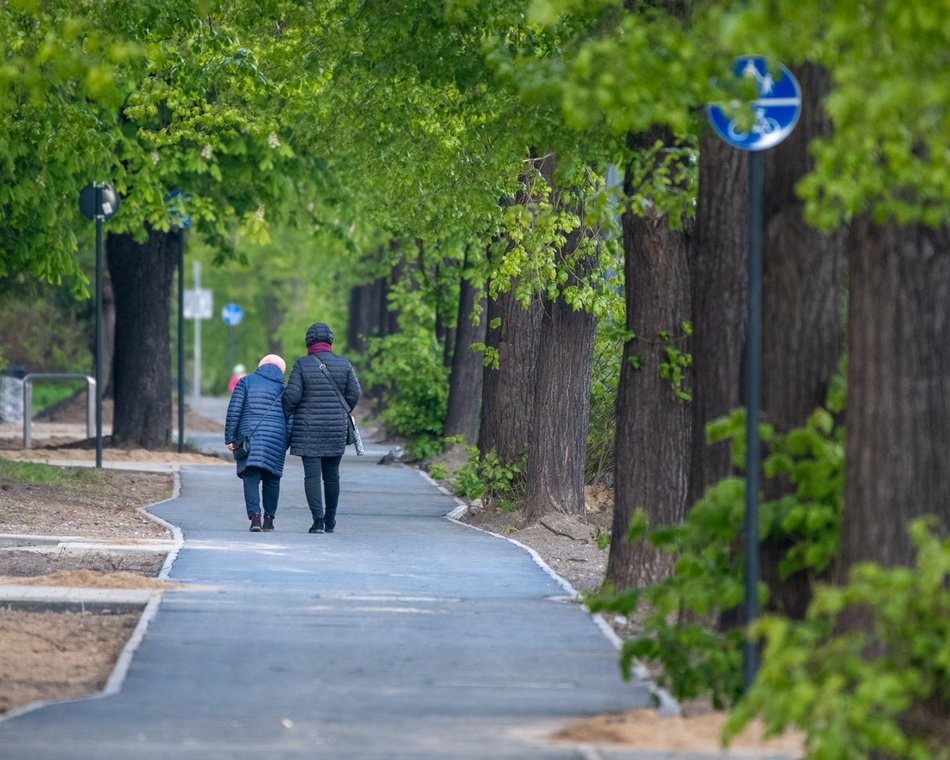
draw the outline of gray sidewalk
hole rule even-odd
[[[336,533],[310,536],[300,459],[289,457],[274,533],[248,533],[240,483],[230,466],[185,466],[178,498],[153,507],[154,514],[182,529],[184,541],[168,577],[187,586],[148,603],[146,632],[132,655],[121,664],[103,697],[45,705],[0,722],[0,759],[167,758],[599,758],[659,760],[741,757],[738,753],[708,755],[599,749],[549,742],[545,737],[572,718],[654,705],[650,684],[620,680],[616,648],[588,614],[570,597],[563,583],[514,543],[444,519],[457,503],[411,467],[376,464],[388,447],[370,444],[366,458],[347,454],[341,467],[342,493]]]

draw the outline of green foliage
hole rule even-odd
[[[605,589],[590,597],[591,610],[628,615],[642,604],[645,610],[641,633],[623,644],[621,665],[628,676],[634,659],[648,659],[662,664],[660,682],[680,700],[707,694],[719,708],[734,703],[742,692],[741,649],[743,634],[740,628],[719,629],[720,618],[740,605],[744,594],[744,561],[741,538],[745,512],[745,480],[731,476],[709,487],[681,524],[651,528],[643,511],[633,517],[627,541],[642,541],[675,557],[672,574],[641,591]],[[779,437],[768,425],[760,426],[761,438],[770,451],[762,463],[767,477],[781,477],[786,493],[778,499],[759,502],[759,539],[774,538],[787,548],[779,569],[786,574],[802,571],[817,574],[824,570],[838,551],[843,480],[843,442],[829,412],[821,407],[811,415],[804,426]],[[731,440],[733,460],[740,467],[745,461],[745,412],[741,409],[707,427],[709,442]],[[768,599],[768,587],[759,583],[759,602],[764,605]]]
[[[657,338],[662,344],[665,360],[660,363],[660,377],[669,380],[671,388],[676,399],[682,402],[692,401],[692,390],[685,385],[686,381],[685,373],[692,364],[692,355],[682,350],[677,344],[683,342],[691,336],[693,331],[692,323],[688,321],[683,321],[680,326],[682,334],[676,337],[672,331],[661,331]]]
[[[518,302],[527,307],[537,295],[550,302],[561,297],[576,311],[584,310],[600,318],[611,318],[622,309],[618,271],[622,269],[617,239],[603,237],[616,223],[610,212],[612,206],[603,176],[585,167],[573,172],[570,166],[558,167],[553,179],[544,175],[556,158],[548,156],[543,159],[532,159],[523,173],[523,185],[516,202],[505,209],[503,219],[503,237],[495,244],[488,281],[490,298],[512,289]]]
[[[623,345],[628,335],[621,315],[620,319],[610,318],[599,321],[595,335],[591,377],[591,387],[585,472],[586,482],[593,483],[610,477],[615,471],[616,399]]]
[[[928,760],[950,757],[947,741],[948,706],[950,702],[950,538],[939,538],[937,518],[915,520],[909,528],[917,553],[914,567],[883,568],[870,563],[853,567],[846,587],[820,587],[809,609],[806,622],[794,622],[773,616],[763,617],[753,628],[753,635],[765,641],[763,662],[753,687],[732,713],[726,728],[726,739],[734,737],[753,716],[762,715],[768,732],[776,733],[794,725],[805,732],[809,759],[830,760],[845,757],[863,760],[880,751],[892,757]]]
[[[448,378],[441,351],[429,332],[419,326],[410,329],[407,325],[403,332],[380,338],[370,339],[368,349],[368,369],[362,372],[361,384],[367,388],[376,386],[382,390],[384,407],[379,419],[389,433],[406,439],[406,451],[412,458],[425,459],[441,452],[448,393]]]
[[[532,0],[526,17],[560,39],[557,49],[540,56],[528,44],[515,45],[506,38],[495,43],[494,58],[502,75],[517,84],[523,98],[558,105],[567,125],[580,130],[606,125],[615,132],[643,133],[657,125],[667,125],[677,137],[702,132],[702,105],[737,97],[728,69],[735,55],[750,50],[790,65],[809,63],[822,68],[830,77],[831,91],[823,101],[833,125],[828,137],[812,142],[816,168],[798,187],[811,222],[826,228],[839,227],[855,215],[870,213],[879,221],[921,222],[935,227],[950,220],[950,169],[947,162],[950,89],[946,19],[950,10],[947,0],[921,6],[897,0],[883,0],[873,5],[854,0],[828,4],[820,0],[770,0],[725,4],[708,0],[678,5],[675,16],[662,5],[604,0],[589,4],[572,0]]]
[[[276,353],[284,357],[289,367],[295,358],[305,353],[304,337],[309,324],[320,320],[330,325],[336,336],[333,348],[357,364],[361,357],[350,356],[345,347],[348,263],[342,241],[323,234],[276,223],[271,229],[271,242],[261,245],[241,244],[242,261],[221,257],[221,249],[199,236],[186,236],[185,289],[194,287],[191,262],[201,262],[201,287],[212,290],[213,300],[212,318],[201,322],[202,360],[201,376],[203,392],[213,395],[225,394],[232,367],[239,362],[252,369],[265,353]],[[245,313],[241,323],[231,328],[220,317],[224,303],[238,303]],[[194,324],[188,320],[185,331],[186,361],[193,356]],[[177,328],[177,307],[172,318],[172,336]]]
[[[521,494],[520,486],[521,474],[524,468],[522,463],[508,465],[502,464],[493,449],[482,458],[477,447],[467,445],[460,437],[446,439],[446,443],[454,443],[463,447],[469,456],[464,465],[452,474],[450,480],[454,494],[463,498],[480,499],[486,507],[495,507],[506,512],[511,512],[517,509]]]
[[[0,332],[3,336],[5,357],[12,364],[21,365],[28,372],[72,372],[91,373],[92,363],[90,352],[94,330],[94,315],[70,298],[65,290],[40,285],[36,287],[22,287],[16,292],[4,292],[0,305]]]

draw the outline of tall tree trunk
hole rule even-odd
[[[448,437],[459,435],[470,445],[474,445],[478,439],[484,371],[481,354],[472,350],[472,345],[485,342],[486,330],[485,297],[481,290],[463,276],[460,281],[460,290],[457,325],[454,331],[455,345],[452,355],[452,360],[444,435]],[[481,316],[477,325],[472,324],[472,316],[478,298]]]
[[[386,278],[378,278],[372,282],[354,287],[350,293],[347,330],[347,351],[360,355],[366,352],[368,339],[383,335],[388,324],[387,303],[388,286]]]
[[[534,397],[543,310],[540,300],[533,300],[526,310],[514,299],[513,288],[488,301],[488,325],[485,345],[498,351],[499,367],[484,367],[481,419],[478,447],[482,456],[494,450],[503,464],[516,464],[525,457],[534,421]]]
[[[671,229],[669,217],[649,208],[643,216],[634,216],[628,209],[622,217],[625,266],[627,327],[636,337],[625,344],[617,400],[615,504],[606,580],[618,588],[648,584],[668,574],[673,562],[669,554],[626,541],[629,523],[637,509],[645,510],[652,524],[674,524],[683,521],[687,507],[687,493],[692,424],[691,406],[676,398],[669,379],[660,377],[660,364],[667,359],[658,334],[665,331],[681,337],[680,324],[690,318],[690,276],[686,231]],[[684,341],[675,345],[683,352],[690,350]],[[628,185],[625,191],[629,198],[633,191]]]
[[[814,168],[807,146],[816,138],[827,135],[832,127],[821,104],[831,84],[826,73],[819,66],[807,65],[795,70],[804,98],[802,115],[795,130],[781,145],[766,154],[765,167],[763,306],[763,329],[761,394],[764,417],[780,434],[802,425],[810,413],[825,401],[830,376],[835,372],[842,348],[841,309],[846,236],[843,232],[824,234],[805,224],[802,204],[795,192],[796,184]],[[777,567],[788,547],[785,542],[769,540],[762,546],[761,561],[762,576],[771,589],[771,607],[795,618],[802,618],[811,599],[811,576],[804,572],[783,580]],[[772,478],[763,482],[765,498],[776,498],[789,491],[789,484]]]
[[[947,459],[950,448],[950,312],[950,226],[935,230],[916,226],[877,226],[862,218],[854,224],[855,248],[849,259],[849,336],[846,471],[841,560],[836,572],[840,581],[856,562],[873,561],[886,566],[909,565],[914,555],[907,531],[909,520],[924,514],[937,515],[943,532],[950,530],[950,470]]]
[[[176,234],[150,230],[146,242],[139,244],[129,235],[109,235],[107,249],[108,264],[115,293],[116,317],[115,337],[113,438],[124,444],[150,449],[160,449],[170,445],[172,416],[170,338],[171,294],[178,253]]]
[[[593,347],[597,318],[583,310],[575,310],[562,296],[547,302],[542,323],[535,397],[535,423],[531,432],[524,504],[527,518],[534,522],[552,511],[582,516],[585,512],[584,489]],[[576,265],[570,280],[577,282],[590,273],[592,262],[584,259]],[[565,247],[570,250],[576,246],[580,233],[571,235]]]
[[[535,417],[534,399],[543,314],[541,297],[534,297],[526,309],[514,297],[518,281],[512,280],[507,291],[488,301],[486,346],[497,353],[498,367],[484,366],[481,415],[478,447],[482,458],[493,450],[503,465],[521,464],[526,459]],[[550,179],[551,171],[549,157],[540,158],[532,147],[530,161],[538,172]],[[531,177],[526,173],[515,203],[526,205],[531,201]]]
[[[700,142],[698,203],[692,256],[693,386],[691,450],[688,504],[696,504],[706,488],[732,473],[728,442],[707,445],[705,428],[708,423],[729,413],[741,404],[741,367],[745,338],[746,308],[747,204],[747,158],[745,153],[729,146],[716,136],[707,133]]]
[[[276,337],[278,330],[285,320],[286,314],[286,305],[287,301],[271,291],[264,297],[265,311],[265,315],[267,327],[267,353],[281,354],[283,350],[281,343]]]

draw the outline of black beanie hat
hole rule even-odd
[[[321,342],[331,344],[333,343],[333,334],[329,326],[323,323],[314,323],[307,329],[305,341],[308,348],[315,343]]]

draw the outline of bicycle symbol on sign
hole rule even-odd
[[[755,121],[751,129],[751,133],[756,135],[765,136],[778,132],[782,127],[777,120],[771,117],[766,117],[764,108],[754,108]],[[728,127],[728,134],[733,140],[740,141],[745,141],[749,136],[750,132],[746,132],[738,129],[734,121],[730,121]]]

